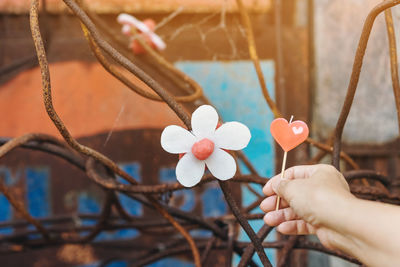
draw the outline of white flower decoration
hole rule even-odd
[[[217,128],[218,122],[218,115],[215,109],[209,105],[202,105],[193,112],[191,119],[192,132],[191,132],[179,126],[173,125],[166,127],[162,133],[161,138],[161,145],[163,149],[170,153],[177,154],[184,154],[177,164],[176,171],[176,175],[179,182],[186,187],[191,187],[199,183],[207,166],[212,175],[221,180],[226,180],[232,178],[236,172],[236,163],[233,157],[229,153],[223,150],[240,150],[246,147],[250,140],[251,136],[250,130],[243,124],[235,121],[225,123]]]
[[[157,47],[158,50],[163,50],[167,47],[166,46],[165,42],[144,23],[133,16],[128,14],[122,13],[116,18],[118,22],[123,25],[122,29],[122,33],[126,35],[131,35],[132,31],[131,32],[131,27],[134,27],[141,31],[145,36],[148,36],[153,44]]]

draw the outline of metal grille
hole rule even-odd
[[[47,113],[62,136],[63,141],[47,135],[31,133],[17,138],[1,140],[0,157],[6,157],[9,152],[18,147],[42,151],[63,159],[69,164],[76,166],[90,182],[99,186],[104,190],[106,198],[99,214],[93,216],[97,223],[79,229],[71,222],[71,226],[60,229],[53,226],[61,219],[51,218],[43,220],[34,218],[27,210],[25,206],[4,183],[0,181],[0,190],[19,214],[36,229],[32,232],[39,234],[36,238],[26,238],[28,233],[18,231],[0,240],[0,253],[16,253],[31,249],[38,249],[66,244],[77,245],[91,244],[96,237],[104,231],[123,228],[136,229],[156,236],[159,230],[179,233],[179,237],[163,244],[163,246],[149,249],[136,247],[139,253],[127,259],[135,266],[142,266],[172,255],[191,253],[194,264],[199,267],[206,261],[213,249],[221,249],[227,252],[225,262],[231,266],[231,256],[234,252],[241,256],[239,266],[256,266],[251,257],[257,252],[264,266],[272,266],[263,248],[280,248],[279,266],[287,266],[292,251],[298,249],[314,250],[360,264],[356,259],[326,248],[303,237],[296,236],[274,242],[263,242],[273,228],[265,225],[257,233],[250,227],[248,220],[261,219],[264,215],[251,213],[260,203],[264,197],[258,195],[258,200],[246,207],[241,207],[233,196],[231,188],[232,183],[264,185],[268,178],[260,176],[242,152],[235,153],[235,158],[243,163],[250,171],[250,175],[237,174],[230,182],[217,181],[233,214],[211,220],[172,207],[162,198],[184,188],[179,183],[171,184],[145,185],[140,183],[116,164],[113,160],[95,150],[83,145],[73,138],[53,107],[49,69],[45,49],[38,24],[38,0],[32,0],[30,12],[30,25],[42,76],[43,98]],[[138,37],[138,41],[145,48],[154,67],[161,72],[185,95],[181,96],[174,96],[133,62],[113,47],[121,44],[95,14],[90,14],[81,3],[71,0],[63,0],[81,22],[82,29],[93,52],[106,70],[132,90],[142,96],[152,100],[165,102],[176,114],[186,126],[190,130],[190,117],[182,104],[204,104],[209,102],[202,94],[202,88],[193,80],[177,69]],[[388,0],[379,4],[371,11],[366,19],[359,42],[345,100],[335,129],[330,138],[325,144],[309,138],[306,143],[321,150],[315,157],[309,159],[309,163],[317,163],[327,154],[332,153],[332,164],[339,169],[342,161],[350,170],[343,173],[348,181],[361,180],[351,184],[351,190],[357,197],[396,204],[400,204],[400,195],[392,189],[392,178],[375,171],[361,169],[351,156],[341,150],[341,138],[356,90],[364,55],[371,30],[377,16],[384,11],[388,35],[393,87],[400,127],[400,88],[397,70],[397,55],[393,23],[390,8],[399,4],[400,0]],[[280,110],[269,95],[260,66],[249,16],[241,1],[237,0],[243,26],[245,27],[250,57],[253,62],[266,103],[276,117],[281,116]],[[117,193],[138,201],[157,212],[158,217],[152,219],[131,217],[121,204],[117,197]],[[109,62],[117,63],[149,86],[155,92],[148,92],[134,84]],[[189,229],[206,229],[212,232],[212,237],[199,239],[189,234]],[[238,242],[234,234],[239,224],[250,238],[250,242]],[[2,223],[0,227],[10,227],[17,228],[21,222]],[[201,184],[214,181],[211,176],[206,176],[202,179]],[[76,235],[77,230],[90,232],[87,236]],[[105,265],[117,259],[104,260],[101,265]],[[117,177],[122,178],[126,182],[120,182]],[[105,36],[112,41],[107,42]],[[65,218],[65,224],[70,220]]]

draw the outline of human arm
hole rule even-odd
[[[264,218],[265,223],[272,226],[278,226],[277,230],[284,234],[316,234],[324,246],[342,251],[357,258],[362,262],[372,266],[400,266],[400,207],[391,205],[358,199],[351,194],[347,183],[342,175],[330,165],[311,165],[307,166],[298,166],[285,170],[284,180],[278,175],[270,179],[263,189],[264,194],[268,197],[260,204],[261,209],[267,213]],[[275,206],[277,194],[282,198],[280,210],[275,211]]]

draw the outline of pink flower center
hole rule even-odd
[[[208,158],[212,153],[214,149],[214,143],[210,140],[206,138],[203,139],[193,144],[192,148],[192,152],[195,157],[200,160],[204,160]]]

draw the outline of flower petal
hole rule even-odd
[[[214,139],[216,146],[224,149],[233,150],[240,150],[246,147],[251,139],[251,135],[250,131],[247,126],[241,123],[233,121],[235,122],[229,122],[222,125],[216,130],[215,134]]]
[[[214,107],[213,107],[209,105],[202,105],[193,112],[191,119],[191,124],[194,135],[199,138],[206,138],[213,134],[215,130],[218,123],[218,115]]]
[[[204,173],[205,167],[205,162],[201,161],[194,157],[195,156],[191,153],[186,153],[179,161],[176,168],[176,173],[177,179],[183,186],[187,187],[191,187],[199,183]]]
[[[221,149],[217,148],[216,148],[210,157],[205,160],[206,164],[212,175],[221,180],[226,180],[231,178],[235,175],[236,171],[236,163],[233,157],[228,153]]]
[[[179,153],[185,153],[191,151],[192,146],[196,140],[194,136],[187,130],[179,126],[171,125],[166,127],[163,131],[161,135],[161,145],[164,150],[170,153],[178,154]]]

